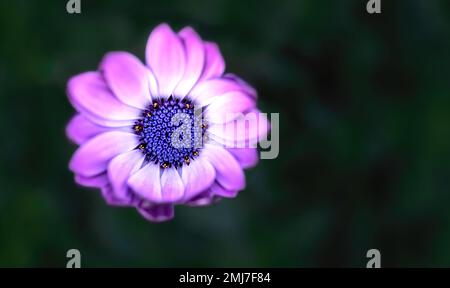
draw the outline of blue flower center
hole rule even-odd
[[[203,145],[203,139],[207,126],[203,122],[202,109],[195,109],[194,104],[189,100],[181,100],[171,97],[167,99],[159,99],[152,102],[147,109],[143,111],[143,117],[137,121],[133,127],[134,132],[138,135],[140,143],[138,147],[143,153],[147,160],[160,165],[162,169],[173,167],[177,168],[188,164],[198,156]]]

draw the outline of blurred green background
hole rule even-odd
[[[365,267],[367,249],[378,248],[382,255],[382,266],[450,266],[450,1],[382,0],[382,15],[370,15],[365,12],[366,0],[350,1],[189,0],[139,1],[82,0],[82,14],[68,15],[65,9],[66,1],[1,1],[0,5],[0,146],[0,266],[65,267],[67,250],[74,247],[81,251],[82,267],[178,267],[182,266],[211,267],[235,266],[244,267]],[[161,224],[148,223],[132,209],[108,207],[97,191],[78,187],[66,165],[76,147],[67,140],[63,129],[74,112],[65,95],[66,80],[72,75],[96,68],[102,56],[110,50],[128,50],[142,59],[148,34],[159,22],[167,22],[177,29],[190,24],[206,39],[218,42],[227,62],[227,71],[240,75],[259,90],[259,105],[264,112],[280,112],[280,154],[276,160],[265,160],[247,173],[247,188],[238,197],[207,208],[177,207],[174,221]]]

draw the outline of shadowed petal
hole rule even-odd
[[[112,93],[99,72],[86,72],[71,78],[68,83],[68,91],[69,99],[75,108],[77,109],[82,113],[106,120],[118,121],[138,119],[140,116],[140,110],[126,105],[117,99]]]
[[[197,84],[189,94],[190,99],[194,100],[196,102],[198,107],[203,107],[209,105],[219,97],[222,97],[224,94],[235,91],[239,91],[244,92],[244,88],[236,82],[232,80],[228,79],[219,78],[217,79],[213,79],[206,81],[201,82]]]
[[[126,199],[128,196],[128,192],[129,188],[127,182],[128,178],[134,173],[141,168],[145,158],[143,154],[140,150],[137,149],[121,154],[113,158],[110,162],[108,166],[108,175],[115,194],[117,198],[122,199]]]
[[[184,185],[181,178],[176,169],[172,168],[164,169],[161,178],[161,185],[162,199],[158,202],[170,203],[175,202],[179,200],[183,197],[184,193]]]
[[[171,95],[184,74],[185,68],[185,53],[181,40],[175,32],[166,24],[161,24],[154,29],[150,35],[147,43],[146,52],[146,59],[147,65],[149,65],[155,76],[158,83],[160,96],[167,97]]]
[[[189,93],[189,92],[197,82],[203,70],[205,57],[203,42],[197,33],[190,27],[185,27],[179,32],[179,36],[183,41],[186,53],[186,65],[185,69],[184,74],[181,80],[178,84],[173,94],[178,96],[183,97]]]
[[[76,174],[75,177],[75,182],[82,186],[94,188],[101,188],[109,184],[109,180],[105,172],[101,174],[90,177],[85,177],[81,175]]]
[[[159,93],[159,89],[158,84],[156,78],[154,74],[151,70],[150,67],[147,67],[147,75],[149,83],[150,94],[152,99],[156,99],[160,96]]]
[[[208,159],[214,167],[216,172],[216,181],[223,186],[226,190],[240,190],[244,189],[245,185],[245,177],[243,171],[241,167],[235,158],[225,149],[219,146],[208,143],[205,146],[202,152]]]
[[[245,93],[246,93],[256,99],[257,97],[257,93],[255,89],[245,81],[236,75],[231,73],[228,73],[224,75],[224,78],[232,80],[239,84],[243,89]]]
[[[131,175],[127,182],[130,187],[135,193],[144,199],[153,202],[162,202],[160,169],[159,165],[150,163],[143,167],[135,173]]]
[[[236,197],[239,191],[240,190],[230,190],[226,189],[221,185],[219,183],[215,182],[211,187],[210,190],[213,195],[215,195],[226,198],[232,198]]]
[[[134,124],[136,120],[131,119],[127,120],[115,120],[105,119],[95,115],[79,107],[78,107],[76,103],[72,103],[72,104],[77,111],[84,117],[93,123],[103,127],[114,128],[118,128],[120,129],[125,128],[129,128]]]
[[[70,140],[77,144],[81,144],[93,137],[99,134],[107,131],[111,131],[111,128],[95,124],[82,115],[78,114],[71,119],[66,128],[66,134]]]
[[[212,124],[208,129],[209,136],[210,138],[228,148],[256,148],[257,142],[258,142],[266,137],[270,129],[270,124],[265,113],[261,113],[256,108],[246,113],[243,117],[239,117],[231,122],[220,124]]]
[[[69,166],[74,173],[84,176],[93,176],[101,173],[105,171],[110,160],[117,155],[134,149],[138,144],[136,135],[130,133],[118,131],[113,131],[100,134],[79,147],[71,159]]]
[[[144,66],[138,58],[131,54],[126,52],[111,52],[106,54],[101,63],[100,66],[104,73],[105,79],[117,98],[124,103],[131,106],[142,109],[146,108],[151,101],[148,73],[148,69]]]
[[[153,222],[161,222],[169,220],[173,218],[174,216],[174,206],[171,204],[167,204],[151,205],[151,204],[147,207],[138,207],[137,209],[140,214],[146,219]]]
[[[209,123],[225,123],[234,119],[241,113],[247,112],[249,110],[255,107],[255,101],[245,94],[241,92],[229,92],[219,97],[215,98],[215,99],[205,110],[205,114],[206,118]]]
[[[199,193],[207,189],[213,182],[215,178],[215,172],[214,168],[205,157],[201,156],[191,162],[189,166],[185,165],[182,168],[182,179],[185,186],[185,190],[184,201],[188,201],[194,197]]]
[[[257,149],[255,148],[228,148],[230,149],[226,149],[237,159],[243,169],[254,167],[257,163],[259,159],[259,155]]]
[[[101,192],[103,197],[108,204],[114,206],[133,206],[133,200],[131,196],[129,196],[125,198],[118,198],[114,190],[111,185],[107,185],[103,187],[102,186]]]
[[[207,80],[213,78],[220,77],[224,73],[225,67],[225,62],[221,54],[219,47],[216,43],[210,42],[204,42],[205,56],[205,66],[202,74],[199,81]]]
[[[219,197],[215,197],[209,188],[205,191],[204,191],[198,195],[186,202],[185,204],[189,206],[195,207],[199,207],[211,205],[219,201]]]

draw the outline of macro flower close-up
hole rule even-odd
[[[67,91],[70,102],[77,112],[66,127],[67,136],[79,146],[70,161],[69,166],[78,184],[99,189],[108,204],[136,208],[142,216],[151,221],[163,221],[174,218],[174,205],[202,206],[212,204],[223,198],[233,198],[246,187],[244,170],[257,164],[259,157],[256,144],[267,135],[269,125],[256,106],[257,94],[254,88],[235,75],[225,73],[225,62],[217,44],[202,40],[192,27],[185,27],[176,34],[168,24],[160,24],[151,32],[146,45],[144,62],[128,52],[109,52],[102,59],[97,71],[85,72],[74,76],[68,81]],[[253,125],[248,125],[249,119],[253,119]]]

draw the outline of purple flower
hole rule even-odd
[[[70,78],[67,88],[70,102],[78,112],[71,120],[67,127],[67,136],[80,146],[73,156],[69,165],[78,184],[101,189],[103,197],[110,205],[133,206],[147,219],[153,221],[164,221],[174,217],[174,205],[181,204],[196,206],[211,204],[222,198],[232,198],[245,187],[245,176],[242,170],[253,166],[259,161],[255,144],[268,133],[269,125],[266,118],[255,117],[257,125],[248,125],[248,116],[260,114],[256,107],[256,91],[236,75],[224,74],[225,64],[217,44],[202,40],[190,26],[176,33],[166,24],[161,24],[153,30],[149,37],[146,48],[146,65],[128,52],[109,52],[101,61],[98,71],[83,73]],[[177,134],[183,123],[191,123],[183,128],[185,132]],[[181,114],[181,119],[173,120]]]

